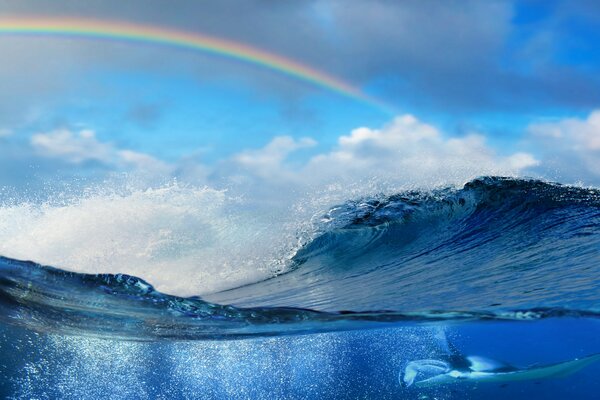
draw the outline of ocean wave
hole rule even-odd
[[[260,282],[210,296],[209,300],[245,306],[272,304],[329,310],[350,309],[384,309],[422,311],[435,309],[476,310],[547,307],[566,307],[575,309],[596,310],[600,309],[600,194],[599,190],[566,186],[534,180],[493,177],[485,177],[468,182],[463,188],[404,192],[389,196],[379,196],[350,201],[335,207],[318,218],[315,238],[298,250],[293,258],[291,272]]]
[[[314,333],[384,327],[428,322],[489,321],[527,321],[551,318],[599,318],[600,314],[592,311],[544,308],[506,311],[457,311],[397,312],[388,310],[323,312],[307,309],[284,307],[261,307],[243,308],[207,302],[197,297],[184,298],[161,293],[140,278],[119,274],[85,274],[63,271],[52,267],[0,257],[0,321],[45,333],[142,341],[166,339],[175,340],[215,340]]]
[[[273,207],[257,205],[222,190],[184,185],[176,182],[153,188],[138,187],[135,183],[116,183],[109,182],[98,187],[88,188],[85,192],[55,194],[55,198],[38,202],[0,202],[0,254],[9,258],[31,260],[74,272],[87,273],[124,273],[137,276],[152,282],[158,290],[182,296],[203,294],[239,286],[272,276],[274,271],[282,269],[279,255],[289,253],[284,246],[291,241],[285,239],[290,235],[283,224],[273,226],[272,220],[285,221],[282,211]]]
[[[525,320],[556,317],[596,317],[600,311],[600,194],[599,190],[572,187],[532,180],[487,177],[468,182],[463,188],[404,192],[388,196],[379,195],[346,202],[313,219],[310,239],[296,251],[286,272],[267,279],[203,297],[178,297],[161,293],[144,280],[126,274],[83,274],[0,257],[0,302],[3,320],[40,331],[146,340],[161,338],[192,339],[214,339],[318,332],[427,321],[486,320]]]

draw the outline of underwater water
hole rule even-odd
[[[53,258],[54,236],[66,238],[75,249],[74,238],[101,244],[101,238],[38,228],[67,216],[65,208],[5,207],[0,213],[6,220],[29,217],[16,232],[4,227],[0,273],[0,375],[0,393],[6,398],[124,398],[200,398],[399,398],[432,399],[496,398],[597,398],[600,382],[600,191],[523,179],[489,177],[472,180],[463,187],[378,194],[348,200],[313,214],[300,235],[262,235],[268,224],[245,237],[239,223],[235,223],[235,241],[221,223],[216,233],[255,250],[262,237],[284,253],[270,262],[278,267],[230,280],[233,269],[223,268],[223,275],[189,276],[189,281],[214,279],[222,283],[192,297],[181,289],[187,280],[176,267],[170,280],[159,281],[160,291],[139,260],[125,259],[121,273],[90,274],[86,262],[106,263],[106,256],[83,258],[80,252],[63,260]],[[169,244],[160,265],[195,260],[192,254]],[[17,246],[26,238],[32,239],[48,235],[29,258]],[[207,221],[187,218],[184,232],[192,232]],[[80,259],[84,269],[70,270],[65,264]],[[133,254],[148,254],[135,250],[136,243],[122,243]],[[228,250],[233,259],[244,259],[233,245]],[[274,237],[291,243],[276,246]],[[145,279],[130,274],[139,270]],[[187,245],[202,247],[201,240]],[[211,262],[222,259],[211,253]],[[54,260],[61,265],[43,266]],[[195,211],[183,202],[187,213]]]

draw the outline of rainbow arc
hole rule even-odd
[[[388,113],[392,113],[392,107],[378,99],[368,95],[358,88],[338,78],[291,59],[241,43],[202,34],[175,30],[149,25],[78,18],[18,18],[0,18],[0,35],[67,37],[85,39],[99,39],[159,45],[208,53],[259,66],[270,70],[325,89],[370,105]]]

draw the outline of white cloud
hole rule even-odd
[[[600,178],[600,109],[590,113],[588,117],[583,119],[575,118],[566,118],[559,121],[533,124],[528,127],[528,139],[529,145],[541,154],[546,175],[551,174],[554,179],[577,181],[585,181],[589,183],[598,183]]]
[[[87,161],[94,160],[106,163],[112,163],[113,151],[112,145],[98,141],[95,136],[95,132],[90,130],[83,130],[75,133],[65,129],[61,129],[52,132],[35,134],[31,138],[31,144],[38,153],[43,156],[53,158],[60,158],[72,163],[81,163]]]
[[[13,133],[13,131],[9,129],[0,129],[0,138],[11,136]]]
[[[255,180],[249,178],[257,178],[262,180],[266,183],[280,183],[289,180],[294,180],[297,174],[295,170],[287,166],[286,162],[290,154],[299,150],[315,146],[317,142],[310,138],[295,139],[289,136],[277,136],[270,141],[264,148],[244,150],[217,166],[213,175],[225,179],[230,182],[237,182],[256,183]]]
[[[523,169],[534,165],[538,162],[529,154],[518,153],[505,157],[497,155],[486,143],[484,136],[477,134],[460,137],[449,138],[433,126],[422,122],[410,115],[405,115],[396,118],[388,125],[380,129],[360,128],[352,131],[350,135],[339,137],[337,149],[327,154],[320,155],[312,159],[307,167],[310,176],[318,171],[327,171],[333,177],[380,177],[400,183],[431,185],[464,181],[480,175],[511,175],[519,173]]]
[[[317,142],[312,138],[275,137],[262,148],[245,150],[212,165],[203,164],[196,156],[183,158],[173,163],[164,162],[141,152],[117,147],[114,143],[101,141],[92,130],[76,131],[60,130],[32,135],[30,147],[40,156],[49,160],[59,160],[78,166],[90,161],[99,163],[114,171],[133,171],[155,180],[175,176],[185,182],[228,188],[237,188],[236,192],[259,196],[261,192],[272,197],[293,195],[290,191],[308,193],[317,188],[337,187],[352,188],[354,194],[364,190],[393,190],[405,187],[428,187],[462,183],[481,175],[522,175],[540,164],[531,153],[515,151],[507,154],[498,154],[487,142],[483,135],[475,133],[460,137],[447,136],[437,128],[410,115],[402,115],[379,129],[361,127],[339,137],[334,148],[306,158],[293,156],[296,151],[316,146]],[[560,139],[564,133],[544,129]],[[594,137],[579,136],[593,141]]]
[[[562,142],[569,149],[577,151],[596,151],[600,150],[600,110],[595,110],[586,119],[568,118],[561,120],[557,122],[533,124],[529,127],[529,131],[532,135],[544,138],[552,138]]]
[[[439,130],[431,125],[423,123],[411,115],[404,115],[397,118],[381,129],[373,129],[365,127],[357,128],[347,135],[339,137],[337,147],[331,151],[314,156],[304,165],[294,170],[285,167],[285,159],[292,151],[315,143],[307,139],[297,142],[290,138],[276,138],[263,149],[243,152],[233,158],[234,162],[244,165],[247,172],[268,179],[284,175],[294,179],[295,183],[318,184],[343,183],[376,179],[398,185],[417,185],[428,186],[453,183],[460,183],[480,175],[515,175],[530,167],[537,165],[538,161],[529,153],[516,153],[506,156],[499,155],[486,144],[484,136],[477,134],[456,138],[445,137]]]
[[[47,158],[57,158],[70,163],[79,164],[89,161],[96,161],[109,166],[131,169],[130,168],[152,172],[158,172],[163,173],[168,172],[172,169],[165,163],[149,155],[125,149],[119,149],[109,142],[102,142],[98,140],[94,131],[90,130],[82,130],[76,133],[66,129],[61,129],[50,132],[34,134],[29,142],[38,154]]]
[[[303,138],[296,140],[289,136],[278,136],[273,139],[263,148],[256,150],[246,150],[234,156],[234,160],[241,165],[260,170],[267,170],[271,168],[278,167],[287,157],[291,153],[300,149],[314,146],[318,143],[310,138]]]
[[[173,167],[167,163],[157,159],[147,154],[142,153],[129,150],[120,150],[115,154],[117,154],[121,163],[135,168],[139,170],[143,170],[148,172],[161,174],[170,173],[173,169]]]
[[[540,165],[540,161],[539,161],[532,155],[528,153],[520,152],[512,155],[506,158],[508,163],[508,167],[514,170],[523,170]]]

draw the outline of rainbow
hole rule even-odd
[[[0,18],[0,35],[39,36],[37,35],[91,39],[100,39],[168,46],[174,48],[192,50],[221,56],[259,66],[340,94],[370,105],[386,112],[391,112],[391,107],[381,101],[366,94],[359,89],[340,79],[290,59],[253,47],[244,44],[202,34],[173,30],[165,28],[127,22],[105,21],[77,18],[16,18]]]

